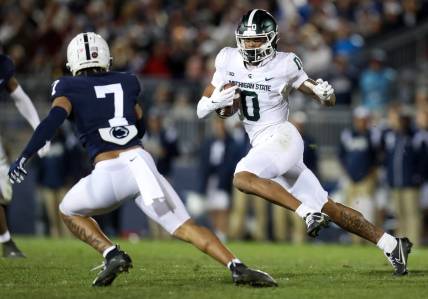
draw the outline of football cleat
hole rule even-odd
[[[323,228],[327,228],[329,225],[330,221],[331,221],[329,216],[321,212],[316,212],[312,213],[308,213],[304,218],[304,220],[306,224],[307,230],[307,234],[311,237],[315,238],[319,235],[319,231]]]
[[[401,276],[408,274],[407,265],[408,256],[410,253],[413,245],[408,238],[396,238],[397,244],[393,251],[390,253],[385,253],[385,255],[393,267],[395,271],[394,270],[394,275]]]
[[[25,256],[16,245],[13,240],[10,240],[10,241],[3,243],[3,257],[6,258],[25,258]]]
[[[117,276],[119,274],[123,272],[128,272],[130,267],[132,269],[132,261],[129,255],[123,251],[118,250],[118,253],[103,262],[100,266],[96,267],[92,270],[102,269],[98,274],[94,281],[93,280],[92,286],[107,286],[111,285]]]
[[[241,263],[235,264],[235,263],[231,265],[232,279],[235,285],[249,285],[255,287],[275,287],[279,284],[268,274],[264,272],[259,270],[255,270],[248,268],[245,264]]]

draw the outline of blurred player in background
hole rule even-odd
[[[276,286],[276,282],[266,273],[248,268],[235,257],[210,230],[197,225],[192,221],[177,194],[165,178],[158,171],[150,154],[142,148],[140,139],[145,133],[142,117],[142,110],[137,101],[140,91],[140,85],[135,75],[109,71],[111,59],[109,47],[104,39],[95,33],[90,32],[79,34],[70,41],[67,50],[67,65],[74,77],[62,77],[52,84],[52,107],[48,115],[38,127],[21,155],[10,168],[9,175],[11,181],[20,183],[26,174],[25,164],[44,143],[53,137],[56,131],[66,118],[74,123],[81,141],[86,148],[95,167],[91,174],[81,180],[69,190],[60,205],[60,210],[63,220],[73,234],[103,255],[105,259],[92,286],[110,286],[117,275],[132,267],[131,258],[108,238],[101,230],[97,223],[91,216],[104,214],[117,208],[126,200],[133,199],[142,211],[176,237],[193,245],[230,269],[234,283],[261,286]]]
[[[288,122],[288,96],[291,91],[296,89],[325,106],[333,106],[335,102],[334,90],[331,85],[321,79],[314,81],[304,72],[301,60],[293,53],[277,52],[278,27],[274,18],[266,10],[252,9],[244,15],[235,33],[237,48],[224,48],[218,53],[215,63],[216,71],[213,76],[211,84],[206,87],[197,107],[198,118],[203,118],[217,109],[232,105],[238,88],[240,93],[241,101],[240,115],[252,145],[251,151],[237,164],[233,183],[240,191],[257,195],[276,204],[294,211],[306,221],[308,234],[314,237],[328,222],[327,214],[334,222],[347,231],[352,232],[377,245],[383,251],[395,270],[396,275],[407,275],[407,258],[413,244],[406,238],[396,238],[386,233],[366,220],[361,213],[331,200],[312,171],[303,163],[303,140],[295,126]],[[235,86],[226,89],[222,86],[232,82]]]
[[[15,77],[15,67],[13,61],[6,55],[0,54],[0,91],[6,90],[14,101],[17,108],[21,114],[35,130],[40,122],[38,114],[33,104],[28,96],[22,88]],[[7,175],[9,167],[7,158],[0,139],[0,242],[3,247],[3,257],[25,257],[23,253],[22,253],[11,238],[10,233],[8,229],[4,205],[9,204],[12,199],[12,189]],[[49,150],[49,143],[39,151],[39,155],[45,155]]]

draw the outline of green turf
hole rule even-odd
[[[0,259],[0,298],[27,298],[177,298],[181,299],[196,298],[328,298],[427,298],[428,258],[428,249],[414,249],[409,261],[411,272],[410,276],[398,278],[391,275],[392,269],[379,250],[371,246],[364,247],[319,245],[292,246],[285,244],[230,243],[230,248],[247,264],[269,272],[279,282],[279,287],[274,289],[255,289],[247,287],[236,287],[232,284],[229,272],[187,244],[176,241],[155,242],[143,241],[136,244],[120,241],[121,246],[133,257],[134,267],[130,273],[119,276],[112,286],[107,288],[92,288],[90,285],[96,273],[88,271],[103,260],[91,248],[75,240],[55,240],[17,238],[16,242],[27,255],[28,259],[16,260]]]

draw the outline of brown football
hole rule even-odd
[[[241,102],[241,98],[239,88],[236,91],[235,96],[233,101],[233,105],[228,106],[221,108],[215,110],[217,114],[220,118],[226,118],[231,116],[235,114],[240,108]],[[223,86],[223,90],[231,87],[235,85],[231,83],[228,83]]]

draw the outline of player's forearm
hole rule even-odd
[[[18,85],[15,90],[10,93],[11,96],[14,101],[16,106],[18,110],[21,114],[29,123],[32,127],[34,129],[39,125],[40,121],[38,114],[33,104],[28,96],[24,91],[20,85]]]
[[[53,107],[50,112],[48,116],[44,119],[36,129],[26,147],[22,153],[21,157],[29,158],[31,157],[49,141],[53,138],[58,127],[63,123],[67,116],[67,112],[63,108],[57,107]]]
[[[210,98],[205,96],[203,96],[199,101],[197,107],[197,115],[199,119],[203,119],[213,111],[216,109],[211,103]]]

